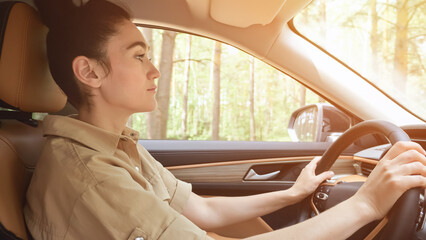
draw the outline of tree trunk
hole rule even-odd
[[[150,51],[148,53],[148,57],[151,58],[151,61],[154,62],[154,57],[153,53],[154,51],[153,36],[153,32],[151,28],[142,28],[142,32],[144,36],[146,41],[148,44],[150,48]]]
[[[300,91],[299,106],[302,107],[306,105],[306,88],[302,85],[300,83]]]
[[[187,114],[188,102],[188,87],[190,75],[190,68],[191,48],[191,41],[192,37],[188,33],[187,49],[186,53],[184,77],[185,77],[184,81],[183,92],[183,104],[182,121],[181,125],[182,129],[182,137],[180,137],[184,140],[187,139],[187,118],[188,112]]]
[[[144,36],[147,43],[148,43],[150,47],[150,51],[148,53],[148,57],[150,57],[152,62],[154,62],[154,56],[153,52],[154,52],[153,32],[151,28],[142,28],[142,32]],[[149,139],[153,139],[153,134],[158,131],[159,130],[154,128],[157,126],[153,126],[152,127],[151,122],[155,121],[156,117],[155,118],[156,110],[155,109],[153,112],[146,113],[147,138]]]
[[[250,68],[250,95],[249,99],[250,105],[250,141],[254,141],[256,140],[255,123],[254,101],[255,81],[255,61],[254,57],[251,57]]]
[[[398,0],[396,5],[397,9],[396,34],[394,50],[395,54],[394,55],[394,62],[393,79],[394,87],[405,93],[407,77],[407,72],[408,68],[407,64],[408,38],[407,40],[408,17],[408,9],[407,4],[408,0]]]
[[[159,71],[161,72],[161,76],[158,80],[158,89],[156,97],[157,103],[157,109],[153,111],[150,115],[149,122],[149,135],[151,139],[166,139],[167,135],[167,124],[169,111],[170,91],[170,87],[172,78],[173,66],[173,56],[176,34],[176,32],[168,31],[165,30],[162,35],[161,56],[159,66]]]
[[[376,55],[378,48],[378,42],[379,40],[377,31],[378,21],[378,16],[376,8],[376,0],[371,0],[370,3],[370,52],[371,58],[372,60],[370,64],[370,69],[372,79],[377,80],[378,78],[377,74],[379,71],[377,68],[379,63]]]
[[[213,84],[213,90],[214,98],[213,105],[212,128],[212,140],[219,140],[219,135],[220,113],[220,75],[221,53],[221,43],[219,42],[215,42],[214,47],[212,59],[211,77]]]
[[[320,25],[319,25],[321,30],[319,31],[321,32],[320,43],[323,48],[327,49],[327,15],[326,13],[327,9],[326,0],[321,0],[319,4],[320,4],[320,14],[319,22],[320,20]],[[320,96],[318,96],[318,101],[319,103],[323,103],[326,101]]]
[[[319,18],[320,23],[321,41],[321,45],[325,48],[327,48],[327,15],[326,13],[327,9],[326,0],[321,0],[320,3],[320,20]]]

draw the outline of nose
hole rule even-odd
[[[160,73],[156,67],[154,66],[152,62],[150,62],[150,66],[151,68],[148,74],[148,79],[153,80],[159,78],[161,74]]]

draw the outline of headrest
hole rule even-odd
[[[54,81],[50,73],[48,65],[46,49],[46,36],[48,31],[47,27],[43,25],[37,12],[30,6],[24,3],[16,2],[2,2],[0,5],[0,35],[0,99],[8,104],[25,112],[55,112],[61,110],[66,103],[66,96],[57,85]]]

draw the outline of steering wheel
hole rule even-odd
[[[341,135],[328,149],[323,155],[321,160],[318,164],[316,170],[316,174],[319,174],[330,169],[341,153],[344,150],[352,143],[359,138],[365,135],[375,133],[383,134],[388,139],[392,145],[399,141],[410,141],[409,137],[402,129],[391,123],[380,120],[369,120],[360,123],[351,128]],[[393,240],[406,239],[414,233],[419,215],[419,198],[422,191],[420,188],[415,188],[407,191],[400,197],[388,214],[388,222],[381,232],[379,239]],[[359,185],[355,188],[359,189]]]

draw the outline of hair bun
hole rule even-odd
[[[57,27],[62,27],[67,21],[71,20],[71,17],[79,7],[74,4],[73,0],[34,0],[36,6],[39,12],[43,22],[49,29],[53,29]]]

